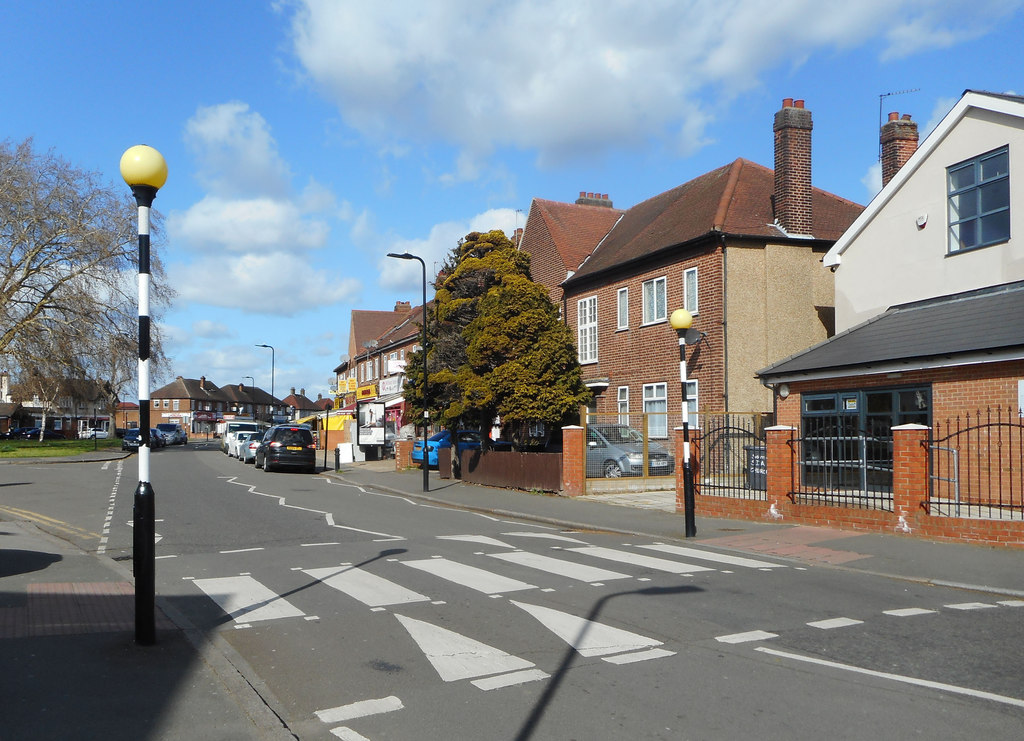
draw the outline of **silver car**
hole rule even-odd
[[[608,477],[643,476],[644,438],[640,432],[624,424],[593,424],[586,427],[587,448],[586,457],[587,477]],[[664,446],[654,440],[648,439],[647,448],[647,476],[668,476],[674,472],[674,458]]]

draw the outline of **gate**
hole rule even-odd
[[[1024,423],[1020,410],[997,408],[965,415],[934,426],[929,444],[929,513],[933,515],[987,519],[1024,519]]]
[[[766,451],[764,430],[771,416],[758,413],[732,413],[712,414],[706,413],[701,416],[700,477],[699,485],[701,494],[746,499],[764,499],[767,486]]]
[[[891,436],[873,436],[858,428],[853,417],[805,417],[802,437],[791,440],[795,469],[792,473],[792,495],[796,502],[887,511],[893,511],[892,479],[893,461],[893,442]]]

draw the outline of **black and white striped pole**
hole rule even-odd
[[[150,331],[149,300],[150,278],[150,210],[158,190],[167,180],[167,165],[161,154],[150,146],[136,145],[126,151],[119,162],[122,176],[131,189],[138,207],[138,290],[139,294],[138,323],[139,366],[138,371],[139,418],[141,443],[138,450],[139,482],[134,495],[133,520],[133,566],[135,578],[135,642],[142,645],[152,645],[155,641],[155,519],[154,492],[150,480]]]
[[[695,513],[695,485],[690,452],[688,381],[686,366],[686,346],[700,336],[699,332],[692,329],[693,315],[685,309],[678,309],[670,316],[670,324],[677,331],[679,347],[679,360],[682,401],[682,423],[684,439],[683,445],[684,489],[684,535],[688,538],[696,536]],[[694,338],[691,333],[696,333]]]

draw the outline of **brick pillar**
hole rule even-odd
[[[789,502],[788,496],[792,488],[792,482],[794,473],[795,453],[794,449],[789,443],[794,436],[795,427],[779,425],[766,428],[766,499],[770,506],[774,504],[779,512],[784,512],[786,506]]]
[[[399,471],[412,467],[411,455],[414,444],[414,440],[397,440],[395,444],[395,458],[396,470]]]
[[[585,445],[584,428],[579,426],[567,426],[562,428],[562,493],[567,496],[578,496],[584,494],[586,490]]]
[[[893,438],[893,501],[895,517],[905,516],[908,524],[913,527],[915,522],[921,515],[927,505],[929,490],[928,467],[928,447],[929,427],[917,424],[906,424],[892,428]]]

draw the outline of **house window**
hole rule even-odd
[[[697,315],[698,311],[697,290],[697,268],[691,268],[684,271],[683,276],[683,285],[684,293],[683,306],[691,315]]]
[[[647,415],[648,433],[649,437],[664,438],[668,437],[667,402],[667,383],[655,383],[643,385],[643,410]]]
[[[617,329],[621,330],[628,329],[628,288],[622,288],[617,291]]]
[[[617,392],[617,409],[619,417],[619,424],[629,425],[629,386],[619,386]]]
[[[596,295],[578,301],[578,350],[580,363],[592,363],[598,361],[598,343],[597,302]]]
[[[1008,148],[1004,147],[950,167],[947,171],[949,226],[949,252],[953,253],[1008,241],[1010,234],[1010,211],[1008,165]]]
[[[648,324],[666,320],[666,278],[660,277],[643,283],[643,323]]]
[[[180,410],[180,399],[174,399],[172,403],[172,408],[175,412]]]

